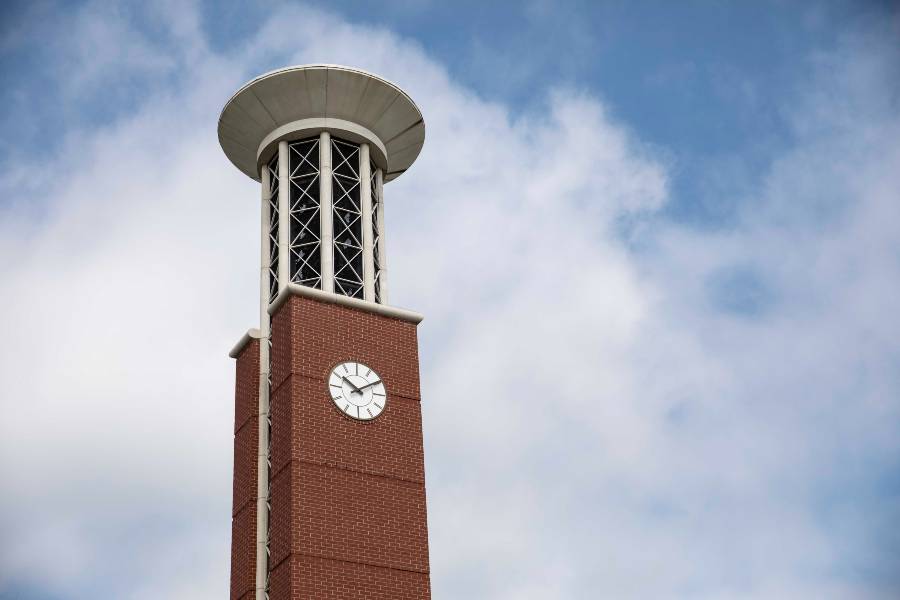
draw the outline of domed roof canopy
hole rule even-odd
[[[260,167],[273,153],[278,141],[284,139],[296,139],[325,130],[352,141],[370,143],[372,159],[384,170],[384,181],[390,181],[408,169],[417,157],[424,143],[425,127],[421,112],[411,98],[397,86],[373,74],[357,69],[335,65],[306,65],[283,68],[257,77],[239,89],[223,108],[218,125],[218,137],[225,154],[243,173],[256,180],[260,179]]]

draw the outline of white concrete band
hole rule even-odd
[[[425,318],[422,314],[406,309],[384,305],[334,293],[325,292],[314,288],[292,283],[282,290],[268,308],[270,316],[275,314],[284,303],[293,295],[304,297],[323,302],[335,304],[368,312],[416,324],[420,323]]]
[[[373,132],[360,124],[341,119],[328,117],[326,118],[308,118],[290,122],[276,128],[265,137],[260,144],[257,151],[257,164],[263,165],[273,151],[272,146],[284,140],[289,142],[312,137],[319,135],[322,131],[326,131],[348,141],[360,144],[366,143],[372,146],[371,157],[379,165],[387,165],[387,150],[382,140]]]
[[[279,179],[278,190],[278,210],[279,214],[278,225],[278,287],[279,291],[284,288],[290,280],[290,174],[288,141],[281,141],[278,145],[278,175]]]
[[[271,216],[270,197],[271,185],[269,167],[264,165],[261,171],[261,218],[260,277],[260,300],[261,320],[269,301],[270,285],[269,263],[271,254],[269,231]]]
[[[320,254],[321,264],[322,290],[329,292],[334,292],[333,235],[332,182],[332,165],[331,136],[326,130],[320,133],[319,149],[320,153]]]
[[[371,174],[369,144],[361,144],[359,151],[359,166],[362,234],[363,290],[363,296],[365,300],[375,302],[374,269],[372,213]]]
[[[237,359],[248,343],[254,339],[260,339],[261,333],[259,329],[252,328],[248,330],[232,348],[229,352],[229,357]]]
[[[377,223],[379,228],[378,234],[379,278],[379,286],[380,296],[379,300],[381,304],[388,304],[387,267],[387,260],[384,210],[385,200],[383,190],[383,171],[379,168],[376,172],[376,192],[379,200],[378,205]]]

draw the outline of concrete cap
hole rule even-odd
[[[288,139],[289,133],[282,135],[278,130],[290,132],[295,123],[318,123],[320,129],[329,130],[331,122],[341,131],[340,123],[356,124],[364,129],[351,128],[350,131],[361,132],[354,141],[362,141],[372,134],[377,137],[373,158],[377,162],[386,162],[384,180],[389,181],[397,177],[411,166],[424,145],[425,127],[421,112],[411,98],[396,85],[368,72],[339,65],[303,65],[283,68],[257,77],[238,90],[226,104],[219,118],[218,133],[220,144],[230,161],[253,180],[260,180],[259,168],[271,152],[271,146],[279,139]]]

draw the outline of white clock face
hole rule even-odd
[[[364,364],[355,362],[345,362],[336,366],[329,375],[328,384],[330,394],[335,404],[341,412],[352,418],[360,420],[370,420],[380,415],[386,406],[387,398],[384,384],[376,372]]]

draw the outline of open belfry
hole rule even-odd
[[[227,103],[219,118],[218,137],[226,156],[244,173],[261,184],[260,324],[246,333],[230,353],[236,362],[231,584],[231,600],[429,599],[430,589],[417,331],[422,315],[388,305],[383,185],[407,171],[424,144],[425,127],[421,112],[409,96],[391,82],[357,69],[326,64],[285,68],[258,77],[241,88]]]

